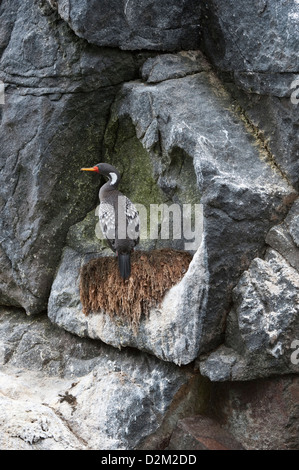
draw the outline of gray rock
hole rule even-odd
[[[1,449],[158,449],[166,445],[179,419],[199,413],[208,400],[204,380],[188,366],[199,354],[198,367],[213,382],[236,381],[218,389],[219,397],[211,396],[212,410],[222,416],[228,428],[246,448],[295,448],[298,440],[297,417],[294,404],[298,389],[294,376],[298,373],[299,235],[298,200],[285,218],[299,188],[298,127],[299,105],[291,99],[298,95],[297,2],[239,1],[137,1],[17,0],[0,4],[0,80],[5,83],[5,105],[0,105],[1,170],[0,183],[0,303],[24,308],[29,315],[48,309],[51,324],[46,316],[28,317],[19,309],[0,310],[0,445]],[[194,257],[184,278],[166,294],[160,309],[152,309],[148,318],[142,318],[137,334],[116,317],[114,321],[104,312],[83,316],[78,287],[80,267],[92,258],[110,254],[95,235],[98,178],[77,173],[81,166],[95,163],[101,159],[113,163],[122,171],[122,190],[148,210],[151,204],[202,204],[204,219],[202,243],[191,250]],[[186,239],[159,240],[143,239],[140,248],[149,250],[165,246],[184,250]],[[199,49],[199,42],[223,81],[216,76]],[[255,379],[291,373],[290,377],[264,381]],[[170,446],[177,447],[182,434],[178,428]],[[140,72],[143,81],[134,81]],[[169,52],[155,56],[153,51]]]
[[[288,77],[281,81],[281,88],[285,90],[286,97],[280,98],[275,85],[269,87],[264,94],[259,94],[259,91],[252,88],[250,92],[237,91],[235,85],[229,87],[235,97],[243,109],[244,117],[252,128],[263,140],[263,144],[273,156],[273,163],[278,167],[288,180],[298,192],[299,186],[299,175],[298,142],[297,132],[295,131],[299,117],[299,105],[293,104],[289,95],[291,90],[291,85],[293,78],[290,73]],[[264,82],[267,80],[267,74],[265,74]]]
[[[290,234],[296,246],[299,248],[299,223],[298,208],[298,204],[295,204],[297,205],[293,207],[297,207],[297,212],[296,214],[292,214],[292,220],[290,221],[289,228]]]
[[[86,445],[82,444],[82,440],[74,435],[60,417],[48,406],[37,400],[29,390],[28,385],[33,385],[31,377],[27,376],[22,379],[27,381],[27,386],[16,378],[10,384],[10,388],[11,396],[7,396],[7,383],[8,379],[7,375],[0,374],[0,445],[2,450],[86,450]],[[16,390],[21,390],[24,396],[16,398],[15,393]],[[48,382],[45,386],[52,386]]]
[[[215,66],[240,106],[242,106],[245,118],[252,128],[264,140],[264,145],[271,153],[276,164],[298,191],[299,183],[298,137],[296,129],[299,117],[299,105],[290,100],[298,96],[298,82],[299,64],[296,44],[297,40],[298,4],[294,2],[260,1],[248,2],[219,1],[216,6],[212,0],[202,4],[202,49]]]
[[[91,43],[99,46],[120,47],[121,49],[140,50],[144,49],[166,51],[196,49],[199,43],[200,6],[195,0],[172,1],[166,0],[162,3],[156,0],[146,1],[129,0],[123,1],[117,0],[96,2],[96,0],[83,1],[69,0],[59,0],[55,2],[48,0],[51,5],[58,10],[59,14],[70,26],[77,35]]]
[[[206,70],[209,70],[209,65],[203,56],[199,51],[186,51],[176,54],[167,54],[161,55],[148,59],[143,66],[141,73],[143,80],[149,83],[157,83],[165,80],[179,78]]]
[[[268,249],[265,260],[257,259],[253,260],[248,271],[244,273],[234,291],[234,306],[228,316],[225,345],[200,360],[200,369],[202,374],[209,377],[212,381],[237,380],[250,380],[277,374],[298,373],[298,364],[292,359],[293,349],[293,341],[299,337],[299,276],[297,271],[291,267],[281,255],[274,250]]]
[[[57,100],[59,94],[94,91],[103,88],[119,84],[126,80],[130,80],[135,74],[138,61],[131,53],[114,49],[100,48],[91,45],[75,36],[71,30],[47,4],[46,0],[34,0],[29,9],[27,3],[16,0],[14,9],[6,0],[2,2],[0,13],[3,20],[0,34],[4,36],[1,60],[1,79],[6,82],[8,89],[15,90],[16,85],[20,87],[19,94],[28,94],[37,96],[54,94]],[[5,25],[11,29],[6,32]]]
[[[262,73],[254,71],[248,72],[238,71],[234,71],[233,74],[234,81],[238,87],[250,93],[253,93],[259,96],[274,96],[278,98],[288,98],[289,101],[294,90],[291,88],[291,84],[298,78],[298,73],[284,72],[276,72]],[[276,104],[279,104],[278,100]]]
[[[47,97],[18,97],[14,94],[7,97],[7,111],[3,113],[1,129],[2,142],[1,203],[1,220],[0,224],[1,242],[0,259],[1,257],[0,294],[2,304],[23,306],[30,315],[46,309],[49,292],[69,226],[85,215],[86,211],[92,206],[94,195],[88,188],[98,189],[98,181],[91,181],[80,177],[79,170],[84,161],[84,145],[90,146],[90,155],[94,155],[93,160],[97,159],[97,150],[93,140],[96,135],[100,138],[102,130],[99,126],[89,139],[78,131],[82,126],[82,119],[92,127],[98,120],[99,106],[101,106],[101,116],[108,111],[108,105],[104,111],[101,103],[105,96],[108,101],[113,97],[109,92],[100,95],[96,94],[68,95],[54,103]],[[67,165],[63,160],[66,144],[72,141],[72,149]],[[72,115],[72,127],[67,120],[63,126],[62,121],[65,113]],[[13,135],[17,135],[12,144],[10,127],[14,121]],[[78,102],[79,98],[83,107],[78,115]],[[45,118],[48,124],[45,129]],[[85,142],[82,147],[82,141],[86,138]]]
[[[45,2],[15,2],[13,7],[6,1],[1,3],[1,69],[0,78],[5,84],[5,105],[1,107],[0,131],[1,139],[0,239],[1,243],[0,252],[1,267],[0,274],[0,303],[24,307],[28,314],[34,314],[46,309],[52,280],[59,261],[69,227],[83,218],[93,206],[99,182],[97,178],[87,178],[79,174],[80,167],[99,161],[99,148],[109,114],[109,109],[119,85],[124,80],[132,79],[140,66],[130,53],[113,50],[99,50],[74,36],[65,23],[61,21]]]
[[[88,374],[98,363],[98,357],[102,354],[107,354],[109,349],[99,342],[95,342],[90,340],[77,338],[62,330],[49,322],[48,318],[44,315],[32,318],[27,316],[22,310],[13,308],[5,308],[1,307],[0,314],[0,368],[8,367],[15,370],[30,370],[44,374],[45,377],[65,377],[69,379],[75,376],[78,377]]]
[[[201,202],[204,208],[204,231],[206,247],[209,284],[208,302],[204,304],[204,308],[199,307],[200,323],[200,350],[203,351],[219,340],[223,329],[223,320],[231,298],[231,290],[244,270],[255,256],[263,251],[265,235],[272,224],[283,217],[295,196],[295,192],[289,185],[282,174],[272,164],[271,157],[262,146],[260,141],[242,121],[242,116],[238,113],[228,95],[212,72],[205,71],[180,79],[164,81],[156,85],[139,83],[124,85],[120,102],[115,105],[118,116],[118,141],[122,142],[124,130],[128,128],[128,115],[136,128],[136,134],[148,152],[148,158],[152,163],[153,171],[162,192],[169,194],[169,185],[164,182],[181,181],[180,177],[173,172],[173,162],[193,161],[193,168],[189,174],[195,173],[197,181],[197,190],[201,195]],[[107,158],[117,161],[117,154],[114,149],[108,149]],[[184,202],[186,191],[179,201]],[[174,189],[172,195],[173,201],[176,193]]]
[[[232,380],[232,370],[236,363],[239,365],[242,364],[244,368],[244,366],[242,362],[242,358],[231,348],[222,345],[214,351],[206,355],[202,355],[197,363],[200,368],[201,373],[205,376],[209,377],[212,382],[219,382],[228,381]]]
[[[227,430],[223,429],[219,423],[207,416],[198,415],[193,417],[187,418],[178,422],[167,448],[169,450],[191,450],[195,451],[204,450],[244,450],[241,444],[233,438],[233,437]],[[190,459],[189,464],[196,458],[191,452],[188,457],[181,453],[182,461]]]
[[[299,299],[299,275],[276,251],[269,249],[264,261],[256,259],[252,262],[249,272],[245,272],[233,294],[238,314],[238,325],[243,346],[239,352],[246,350],[252,352],[264,350],[276,359],[283,355],[287,345],[292,339],[289,335],[296,337],[296,332],[298,327]],[[226,338],[230,345],[235,344],[234,339],[229,337],[229,332]]]
[[[204,211],[204,243],[194,257],[192,266],[180,285],[171,291],[176,299],[178,291],[183,299],[179,308],[176,300],[166,308],[165,302],[158,317],[153,311],[148,320],[144,320],[136,337],[118,322],[117,328],[105,315],[93,315],[88,319],[82,315],[78,297],[78,288],[75,283],[82,260],[80,253],[67,251],[52,288],[49,305],[49,316],[55,323],[77,334],[98,337],[115,346],[123,345],[137,347],[155,354],[160,358],[184,364],[193,360],[196,356],[222,343],[225,318],[231,302],[231,292],[242,273],[249,265],[252,259],[263,252],[265,236],[271,226],[283,218],[295,196],[295,192],[284,177],[272,163],[271,156],[265,150],[257,138],[243,122],[228,95],[212,72],[204,67],[204,71],[178,79],[165,80],[155,85],[136,82],[125,85],[114,105],[105,137],[106,149],[105,160],[118,165],[123,176],[123,186],[134,202],[141,202],[150,205],[158,200],[185,203],[202,203]],[[155,68],[160,69],[161,62],[150,59],[151,74],[155,75]],[[203,284],[203,289],[195,289],[195,272]],[[66,273],[72,270],[71,265],[76,266],[77,271],[67,278]],[[75,296],[77,300],[73,309],[68,308]],[[163,349],[157,337],[155,330],[162,337]],[[166,60],[164,77],[168,77],[168,65]],[[134,174],[134,186],[129,184]],[[132,148],[134,152],[134,164],[131,157]],[[172,239],[167,244],[174,247]],[[157,182],[153,191],[153,181]],[[171,340],[167,335],[171,330]]]
[[[241,1],[237,3],[232,0],[219,0],[216,5],[214,0],[210,0],[201,4],[202,12],[202,43],[205,51],[215,64],[224,70],[267,72],[298,72],[299,68],[297,49],[297,39],[298,5],[294,2],[283,2],[260,0],[251,2]]]
[[[210,397],[209,416],[215,417],[221,424],[222,429],[232,434],[242,445],[247,450],[296,450],[298,446],[298,420],[299,416],[298,403],[299,377],[294,374],[244,382],[227,382],[215,383],[211,385]]]
[[[287,261],[291,266],[299,271],[299,203],[298,198],[294,203],[283,223],[277,226],[272,227],[268,233],[266,238],[266,242],[274,249],[280,253]]]
[[[186,408],[190,403],[187,399],[180,400],[181,404],[175,403],[175,395],[186,388],[191,396],[199,390],[192,383],[191,376],[178,369],[165,368],[165,364],[161,362],[152,362],[155,358],[145,357],[134,358],[121,354],[117,362],[104,358],[100,365],[88,375],[80,379],[79,383],[67,390],[76,404],[74,407],[66,400],[53,406],[65,420],[70,423],[76,434],[80,433],[81,438],[88,443],[88,447],[92,449],[122,449],[129,450],[145,446],[148,436],[157,432],[171,405],[175,405],[171,419],[180,412],[186,413]],[[168,422],[168,433],[165,433],[164,438],[168,436],[171,426]]]
[[[122,351],[106,346],[102,343],[76,337],[50,324],[46,316],[29,318],[20,310],[2,309],[0,313],[0,407],[0,449],[81,450],[98,450],[148,448],[157,448],[164,439],[168,439],[178,419],[201,411],[206,396],[205,382],[189,368],[181,368],[133,350]]]
[[[165,296],[160,307],[151,310],[148,318],[142,317],[137,332],[127,323],[118,318],[112,319],[104,312],[92,312],[87,316],[83,314],[82,307],[80,300],[79,283],[80,268],[92,257],[97,257],[96,253],[87,255],[81,254],[69,248],[66,249],[51,290],[48,308],[48,315],[51,321],[60,327],[79,336],[102,340],[106,344],[119,348],[130,346],[153,354],[160,359],[173,362],[179,365],[191,363],[197,356],[199,345],[199,337],[197,332],[200,327],[198,315],[198,305],[204,303],[207,292],[207,281],[203,276],[206,272],[202,267],[205,262],[204,244],[194,256],[189,268],[182,281],[170,289]]]

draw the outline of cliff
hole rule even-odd
[[[0,7],[0,161],[0,449],[170,449],[298,449],[299,295],[299,156],[298,133],[299,112],[298,3],[261,0],[252,2],[175,0],[86,1],[82,0],[2,0]],[[98,191],[103,179],[80,173],[80,168],[105,161],[116,166],[122,175],[121,189],[138,207],[145,220],[129,290],[123,289],[113,271],[110,254],[98,231]],[[180,216],[179,228],[163,235],[163,222],[173,221]],[[149,227],[156,209],[157,227]],[[99,276],[107,270],[109,283]]]

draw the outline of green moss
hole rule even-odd
[[[183,204],[199,204],[201,195],[198,187],[192,159],[183,149],[177,147],[172,150],[170,157],[171,161],[168,172],[170,178],[176,182],[176,186],[174,190],[172,198],[174,202],[177,202]]]
[[[143,147],[141,143],[136,136],[136,132],[132,122],[128,119],[123,119],[121,125],[112,119],[107,129],[105,137],[105,144],[106,148],[105,161],[110,163],[116,167],[120,172],[122,177],[119,189],[135,203],[143,204],[147,209],[152,204],[160,204],[167,201],[167,199],[159,187],[153,175],[154,174],[152,162],[148,153]]]
[[[122,177],[119,189],[136,204],[141,204],[146,208],[147,222],[147,234],[149,236],[151,205],[171,204],[176,203],[180,205],[187,204],[200,204],[200,194],[198,188],[192,159],[185,151],[178,147],[173,149],[169,155],[157,146],[154,150],[147,151],[137,137],[135,127],[128,115],[117,117],[117,111],[113,110],[105,135],[105,154],[104,161],[114,165],[120,172]],[[141,235],[143,249],[152,249],[157,243],[156,239],[150,239],[145,236],[144,213],[140,213],[142,230]],[[169,241],[160,241],[161,245],[169,245]],[[158,222],[163,217],[161,211],[158,215]],[[193,224],[194,214],[191,214]]]
[[[70,227],[67,237],[67,245],[72,248],[79,252],[83,253],[88,252],[95,252],[102,251],[105,247],[104,241],[99,239],[96,235],[96,226],[98,222],[98,218],[95,213],[95,210],[91,210],[86,216],[83,220],[74,225]]]

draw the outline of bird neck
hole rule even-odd
[[[109,184],[113,189],[117,188],[118,185],[120,180],[120,175],[117,170],[113,171],[112,171],[107,175],[106,175],[108,179],[107,185]]]
[[[105,193],[111,191],[113,191],[117,189],[118,183],[114,184],[112,184],[110,180],[108,181],[100,188],[100,192]]]
[[[120,176],[117,172],[112,172],[108,174],[110,175],[105,175],[108,177],[108,181],[100,188],[99,196],[101,200],[105,199],[110,192],[116,191],[120,180]]]

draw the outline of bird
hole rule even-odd
[[[100,204],[98,213],[99,217],[99,223],[103,234],[113,252],[115,252],[118,258],[118,265],[120,274],[123,280],[129,279],[131,272],[131,254],[138,243],[140,239],[140,223],[138,211],[130,199],[120,192],[117,188],[120,182],[121,178],[119,171],[113,166],[107,163],[100,163],[92,167],[81,168],[81,171],[90,171],[95,172],[105,177],[109,180],[100,188],[99,195]]]

